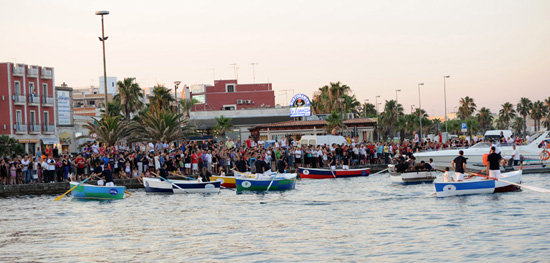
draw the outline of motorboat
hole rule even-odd
[[[490,152],[491,145],[487,142],[480,142],[470,147],[462,149],[451,149],[435,151],[418,152],[414,154],[417,161],[422,161],[429,162],[430,158],[434,160],[435,168],[443,169],[451,166],[451,162],[457,157],[460,150],[464,151],[464,155],[467,159],[467,169],[474,170],[480,170],[479,168],[480,164],[483,164],[483,155]],[[519,153],[523,158],[526,163],[535,163],[550,164],[550,157],[549,152],[550,140],[550,132],[546,131],[535,134],[527,145],[520,145],[516,146]],[[495,145],[500,149],[502,157],[506,159],[511,158],[513,151],[513,145]]]

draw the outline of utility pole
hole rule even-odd
[[[104,15],[108,15],[110,11],[96,11],[95,14],[101,16],[102,36],[103,37],[99,37],[99,39],[102,43],[103,49],[103,57],[104,77],[104,93],[105,104],[104,102],[105,108],[105,116],[109,116],[108,107],[107,83],[106,64],[105,45],[105,41],[109,38],[104,36]]]

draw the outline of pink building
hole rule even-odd
[[[33,152],[35,147],[39,145],[41,139],[45,140],[56,138],[55,114],[54,81],[54,69],[50,67],[44,67],[31,65],[8,63],[0,63],[0,134],[13,136],[25,145],[27,151]]]
[[[198,101],[193,110],[196,111],[235,110],[250,108],[271,107],[275,107],[275,97],[271,83],[253,84],[238,84],[237,80],[215,80],[213,86],[203,85],[198,85],[192,86],[190,94],[191,98]]]

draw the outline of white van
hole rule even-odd
[[[513,135],[512,131],[508,130],[487,130],[484,135],[484,140],[487,141],[490,139],[497,140],[498,140],[500,139],[501,131],[505,139],[507,139]]]
[[[318,135],[306,135],[301,138],[300,144],[304,146],[310,145],[314,146],[323,145],[329,145],[336,144],[340,145],[347,144],[347,140],[342,136],[326,135],[322,135],[316,136]]]

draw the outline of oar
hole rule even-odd
[[[89,177],[85,179],[75,186],[74,186],[68,190],[68,191],[54,199],[54,201],[58,201],[59,200],[72,191],[79,186],[85,182],[92,177]]]
[[[130,196],[131,196],[133,195],[129,192],[125,190],[124,192]]]
[[[335,174],[332,168],[333,167],[329,167],[329,169],[331,172],[334,178],[336,178]]]
[[[504,182],[505,183],[522,187],[526,189],[538,192],[546,193],[550,193],[550,191],[549,189],[541,188],[533,186],[523,185],[525,184],[520,184],[496,178],[494,178],[479,174],[471,173],[471,175],[478,176],[493,180],[498,181]]]
[[[269,190],[276,176],[277,175],[273,175],[273,177],[269,185],[268,184],[268,188],[267,188],[265,193],[267,193]]]
[[[174,186],[179,189],[185,192],[187,192],[187,191],[183,189],[176,184],[169,180],[153,172],[151,173],[157,176],[163,180],[169,183],[173,186]]]
[[[378,172],[371,175],[372,177],[372,175],[376,175],[384,172],[390,168],[385,168],[387,169],[384,169]]]
[[[177,176],[182,177],[189,180],[196,180],[196,178],[190,177],[175,173],[171,172],[170,172],[171,174]]]

